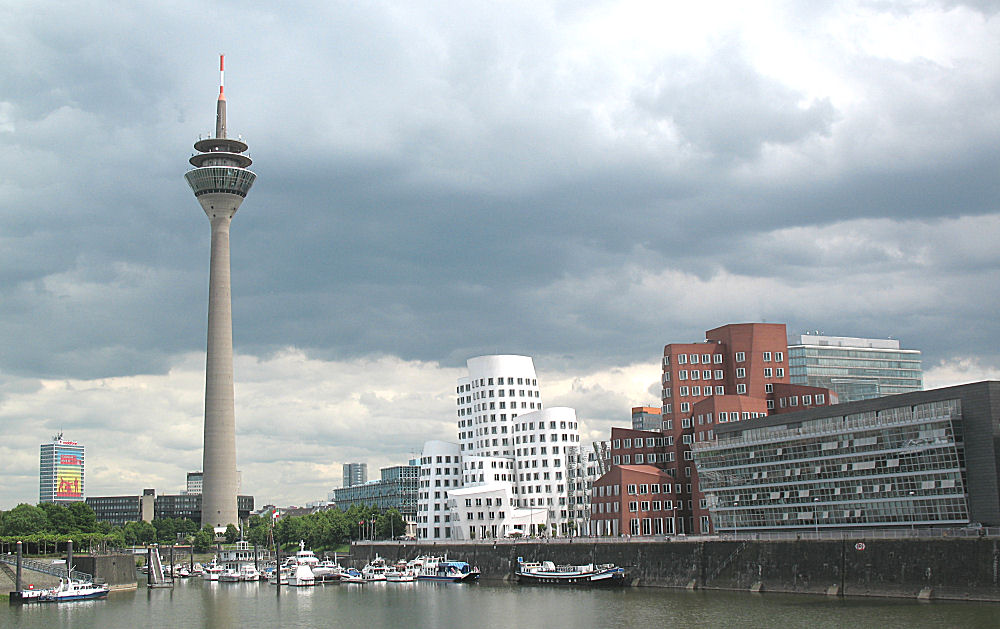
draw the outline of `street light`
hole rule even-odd
[[[817,503],[820,501],[819,497],[814,497],[813,501],[814,503],[814,522],[816,535],[817,539],[819,538],[818,533],[818,519],[819,515]]]
[[[911,498],[912,513],[911,520],[911,535],[915,536],[915,520],[916,516],[915,501],[914,497],[916,492],[914,491],[909,491],[909,495]]]
[[[733,505],[734,509],[733,510],[733,518],[734,538],[738,537],[738,527],[737,512],[739,504],[739,500],[734,498]]]

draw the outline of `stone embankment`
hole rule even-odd
[[[377,553],[391,562],[423,554],[440,555],[447,553],[450,558],[463,560],[480,568],[484,579],[510,579],[519,556],[528,561],[552,560],[558,564],[613,563],[628,568],[634,586],[823,594],[841,596],[880,596],[1000,601],[1000,540],[988,538],[887,540],[777,541],[734,540],[596,543],[580,537],[571,542],[547,543],[532,540],[490,543],[353,543],[352,561],[362,564]]]

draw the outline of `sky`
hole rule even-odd
[[[584,442],[606,438],[611,425],[628,425],[630,406],[659,404],[659,359],[665,343],[701,341],[705,330],[736,322],[785,322],[789,332],[899,339],[904,347],[923,350],[926,388],[1000,377],[1000,47],[1000,3],[980,1],[705,2],[547,1],[282,2],[0,2],[0,335],[0,509],[38,500],[38,446],[59,432],[87,446],[87,495],[175,493],[201,462],[210,225],[183,178],[196,139],[213,134],[219,53],[225,53],[229,135],[246,140],[258,178],[231,230],[238,464],[246,493],[282,506],[323,499],[340,482],[343,462],[366,461],[371,477],[416,455],[426,439],[456,439],[454,386],[469,357],[495,353],[533,355],[544,404],[576,408]]]

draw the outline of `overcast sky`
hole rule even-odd
[[[0,2],[0,374],[0,509],[38,500],[38,445],[59,431],[86,445],[88,495],[180,491],[187,471],[200,469],[210,225],[183,178],[194,140],[213,132],[219,53],[226,53],[229,134],[247,140],[258,179],[231,226],[238,459],[245,492],[285,506],[323,498],[340,482],[343,462],[367,461],[370,475],[414,456],[426,439],[456,439],[454,385],[470,356],[503,352],[534,356],[544,403],[576,407],[586,441],[606,437],[611,425],[628,425],[630,406],[659,403],[659,361],[664,343],[702,340],[704,331],[731,322],[785,322],[790,332],[898,338],[906,348],[922,349],[927,388],[1000,376],[1000,19],[997,2],[441,2],[287,2],[259,7],[247,2]]]

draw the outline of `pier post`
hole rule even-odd
[[[22,590],[22,541],[16,541],[16,566],[15,589],[19,594]]]
[[[71,579],[71,576],[73,568],[73,542],[70,538],[67,542],[67,556],[66,560],[67,574],[67,580]]]
[[[281,571],[280,573],[281,565],[280,545],[275,539],[275,551],[276,563],[275,568],[276,586],[277,592],[280,596],[280,590],[281,586],[280,581]]]
[[[152,557],[152,548],[147,545],[147,587],[151,589],[153,582],[153,568],[151,559]]]
[[[255,570],[259,571],[258,547],[258,546],[255,542],[254,544],[254,550]]]
[[[171,545],[170,550],[170,558],[171,578],[171,582],[175,581],[174,580],[174,547],[175,546]]]
[[[193,574],[194,554],[194,547],[193,542],[189,547],[189,569]]]

